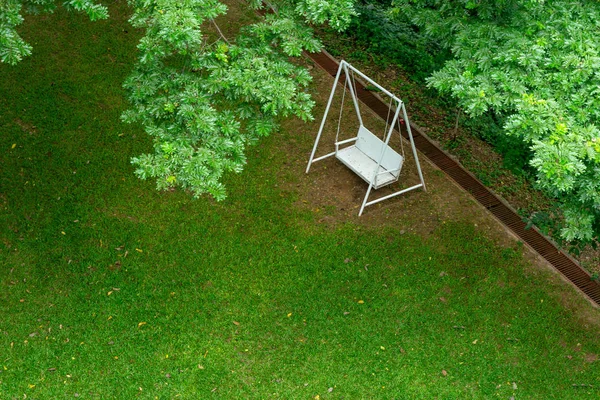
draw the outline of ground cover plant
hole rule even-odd
[[[302,191],[311,181],[303,176],[302,151],[308,156],[316,126],[285,122],[285,129],[250,151],[247,173],[226,178],[230,197],[220,204],[209,198],[193,199],[185,192],[157,192],[153,183],[135,179],[129,158],[153,147],[150,139],[134,126],[121,124],[119,117],[127,105],[121,84],[131,68],[138,33],[126,23],[128,10],[119,2],[109,5],[112,19],[93,23],[81,16],[65,13],[34,17],[24,26],[23,35],[39,50],[17,67],[0,67],[0,285],[0,398],[266,398],[596,398],[600,392],[598,313],[567,287],[549,281],[547,273],[531,269],[517,244],[501,246],[486,237],[469,219],[434,221],[427,236],[399,227],[408,216],[396,213],[397,224],[370,225],[352,217],[329,226],[318,223],[325,213],[336,214],[335,209],[317,211]],[[314,94],[330,89],[311,87]],[[372,217],[386,209],[373,208]],[[419,206],[404,211],[415,215]]]

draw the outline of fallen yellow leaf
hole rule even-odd
[[[16,147],[16,143],[14,143],[13,145],[12,143],[11,149],[14,149]]]
[[[292,313],[288,313],[287,316],[288,318],[292,316]]]
[[[135,249],[135,250],[141,253],[143,252],[143,250],[138,248]]]
[[[359,300],[358,303],[359,304],[364,304],[364,301],[363,300]]]
[[[146,324],[146,322],[140,322],[139,324],[138,322],[138,327],[140,327]]]

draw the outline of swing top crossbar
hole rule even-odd
[[[346,70],[346,68],[350,70],[354,73],[361,77],[365,81],[372,85],[383,93],[388,96],[394,101],[398,103],[399,105],[403,103],[401,99],[396,96],[383,87],[366,75],[359,70],[354,67],[349,63],[344,60],[341,60],[339,69],[342,70],[342,69]]]

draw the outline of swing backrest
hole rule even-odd
[[[377,163],[381,156],[382,151],[387,145],[380,139],[363,126],[360,126],[355,145],[359,150]],[[392,147],[387,146],[381,165],[384,169],[391,172],[395,177],[399,176],[403,160],[403,157],[391,148]]]

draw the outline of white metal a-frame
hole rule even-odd
[[[309,160],[306,171],[308,173],[312,163],[334,156],[369,184],[368,188],[358,215],[362,215],[365,207],[419,188],[426,189],[404,102],[344,60],[342,60],[339,66],[320,127]],[[335,151],[325,155],[315,158],[315,155],[342,72],[345,76],[345,82],[339,119],[342,117],[343,101],[346,91],[350,92],[359,123],[358,133],[355,137],[339,141],[340,121],[338,121],[338,129],[335,142]],[[395,108],[393,118],[383,140],[372,133],[364,126],[356,91],[355,74],[375,87],[390,98],[390,112]],[[418,173],[420,184],[409,187],[371,201],[367,201],[372,189],[377,189],[397,181],[401,171],[404,160],[404,152],[402,147],[402,156],[389,146],[390,139],[395,127],[399,122],[400,111],[405,122],[407,131]],[[388,125],[386,120],[386,130]]]

